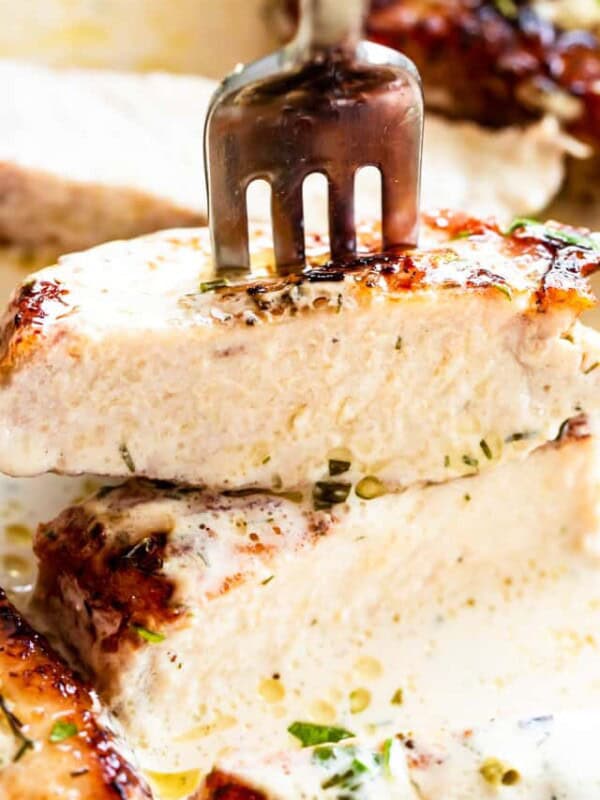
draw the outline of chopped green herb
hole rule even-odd
[[[386,493],[386,489],[383,483],[377,478],[373,476],[368,476],[360,480],[356,486],[355,491],[358,497],[365,500],[370,500],[381,496]]]
[[[324,509],[329,508],[333,505],[345,502],[347,499],[351,489],[351,483],[319,481],[315,485],[313,489],[313,500],[316,509]]]
[[[122,443],[119,447],[119,452],[127,468],[131,473],[135,473],[136,469],[135,464],[126,443]]]
[[[487,443],[483,438],[480,442],[480,445],[481,449],[485,456],[488,460],[492,460],[493,459],[493,455],[491,449]]]
[[[351,462],[345,460],[335,459],[329,459],[329,476],[336,476],[344,473],[348,471],[351,466]]]
[[[34,742],[23,733],[23,726],[19,719],[9,710],[4,697],[0,694],[0,710],[4,716],[12,734],[18,742],[19,746],[12,759],[14,763],[18,762],[29,749],[34,750]]]
[[[345,739],[354,738],[355,734],[342,728],[327,726],[305,722],[297,721],[288,726],[288,732],[297,739],[299,740],[303,747],[308,747],[318,745],[336,743]]]
[[[395,692],[391,699],[391,704],[396,705],[403,705],[403,688],[398,688]]]
[[[355,778],[355,771],[351,768],[346,771],[347,772],[337,774],[328,779],[321,784],[323,789],[329,789],[337,786],[344,787],[344,785]]]
[[[522,441],[530,439],[535,437],[537,433],[530,431],[523,432],[517,432],[506,437],[505,443],[510,443]]]
[[[503,16],[509,19],[516,19],[518,16],[518,8],[516,0],[494,0],[494,5],[499,13]]]
[[[453,236],[453,240],[457,240],[464,239],[468,238],[473,235],[473,231],[467,230],[462,230],[464,231],[460,231]]]
[[[323,761],[327,761],[335,757],[335,752],[333,748],[328,746],[323,746],[315,749],[313,756],[316,760]]]
[[[390,738],[384,741],[382,751],[383,761],[383,765],[384,771],[387,777],[391,777],[391,763],[392,751],[396,740]]]
[[[479,464],[479,460],[467,454],[462,456],[462,460],[464,464],[472,468],[478,468]]]
[[[577,246],[589,250],[600,250],[600,243],[591,237],[583,235],[544,224],[536,220],[528,218],[516,218],[506,232],[509,235],[522,228],[533,237],[548,241],[557,244]]]
[[[471,501],[471,497],[470,494],[466,493],[464,496],[464,498],[465,502],[469,502]]]
[[[271,456],[269,455],[262,460],[262,464],[264,465],[268,463],[271,459]]]
[[[497,284],[492,284],[492,287],[503,294],[509,301],[512,301],[512,293],[510,289],[507,285],[503,284],[495,283]]]
[[[444,467],[449,468],[450,466],[450,457],[449,455],[445,455],[444,460]]]
[[[200,292],[204,293],[217,290],[229,286],[229,281],[225,278],[216,279],[200,283]]]
[[[268,584],[273,580],[275,576],[273,575],[270,576],[262,581],[261,584],[264,586]]]
[[[81,777],[89,773],[89,769],[87,768],[84,768],[70,772],[70,777],[75,778]]]
[[[403,344],[403,340],[401,336],[398,336],[395,345],[395,350],[399,351],[402,350]]]
[[[584,370],[584,374],[586,375],[591,373],[592,372],[600,366],[600,362],[594,362],[593,364]]]
[[[52,743],[59,743],[78,734],[78,729],[75,723],[58,720],[53,726],[49,736],[49,741]]]
[[[161,643],[167,639],[165,635],[159,632],[155,632],[148,629],[140,625],[136,624],[132,624],[131,627],[141,638],[150,643],[155,644]]]
[[[510,786],[514,785],[520,781],[520,774],[516,769],[508,768],[502,777],[502,784],[506,786]]]

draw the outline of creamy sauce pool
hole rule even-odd
[[[414,731],[421,741],[438,741],[446,735],[441,732],[482,727],[482,750],[511,750],[512,729],[509,723],[488,727],[490,719],[523,719],[585,708],[593,725],[600,714],[599,646],[600,642],[600,585],[597,560],[586,553],[568,552],[558,546],[553,552],[540,553],[540,560],[522,564],[499,564],[493,575],[486,574],[469,582],[468,594],[463,584],[448,582],[435,601],[414,614],[401,626],[407,669],[389,670],[397,644],[387,630],[385,639],[375,630],[362,644],[345,686],[339,686],[335,697],[325,694],[307,711],[316,722],[345,724],[358,735],[380,739],[399,731]],[[30,536],[38,520],[49,519],[69,503],[97,488],[97,481],[47,476],[29,480],[0,479],[1,583],[7,587],[18,606],[25,607],[35,574],[30,552]],[[553,771],[562,775],[567,799],[589,797],[577,788],[579,777],[571,767],[572,759],[594,746],[592,740],[572,736],[558,719],[551,735],[561,744],[552,750]],[[181,758],[187,768],[174,775],[153,774],[150,764],[145,764],[165,800],[184,797],[200,779],[199,771],[188,768],[193,761],[193,742]],[[278,689],[267,682],[259,688],[268,704]],[[536,762],[535,737],[529,750],[524,742],[527,763]],[[340,697],[350,698],[340,720]],[[450,762],[454,771],[461,762],[458,756]],[[464,758],[464,770],[473,768],[468,758]],[[590,764],[598,763],[590,749]],[[353,620],[340,620],[340,624],[351,625]]]

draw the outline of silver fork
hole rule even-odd
[[[360,40],[368,0],[302,0],[300,25],[296,38],[285,48],[244,68],[238,68],[217,90],[208,113],[205,132],[205,157],[210,224],[216,268],[219,275],[250,271],[250,257],[246,195],[249,184],[260,178],[271,184],[271,208],[276,269],[281,275],[302,269],[305,264],[303,182],[310,173],[324,173],[329,184],[329,226],[331,259],[340,262],[356,256],[356,233],[354,217],[354,180],[357,169],[369,165],[380,169],[382,188],[382,237],[384,251],[417,244],[423,117],[423,98],[419,75],[411,61],[397,51]]]

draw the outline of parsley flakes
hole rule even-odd
[[[355,734],[342,728],[327,726],[306,722],[296,721],[289,726],[287,730],[293,736],[300,741],[302,747],[307,747],[326,744],[336,743],[345,739],[354,738]]]
[[[48,739],[52,743],[60,743],[78,734],[78,727],[73,723],[62,720],[58,720],[53,726]]]

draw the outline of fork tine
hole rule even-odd
[[[274,180],[272,184],[272,193],[271,206],[275,260],[279,274],[286,274],[304,265],[305,257],[304,224],[302,184],[302,180],[292,182],[289,175],[281,179]]]
[[[343,259],[356,253],[356,232],[354,216],[354,174],[346,171],[335,176],[330,176],[329,185],[329,216],[330,248],[331,258],[334,260]]]
[[[396,175],[389,175],[387,170],[382,169],[382,244],[384,250],[404,245],[409,245],[413,246],[417,244],[418,228],[418,177],[415,183],[408,175],[406,182],[402,180]]]
[[[226,192],[214,190],[210,196],[210,210],[211,232],[215,262],[218,274],[225,274],[232,271],[243,272],[250,270],[250,256],[247,212],[245,191],[241,187],[236,190],[235,202],[231,202]]]

